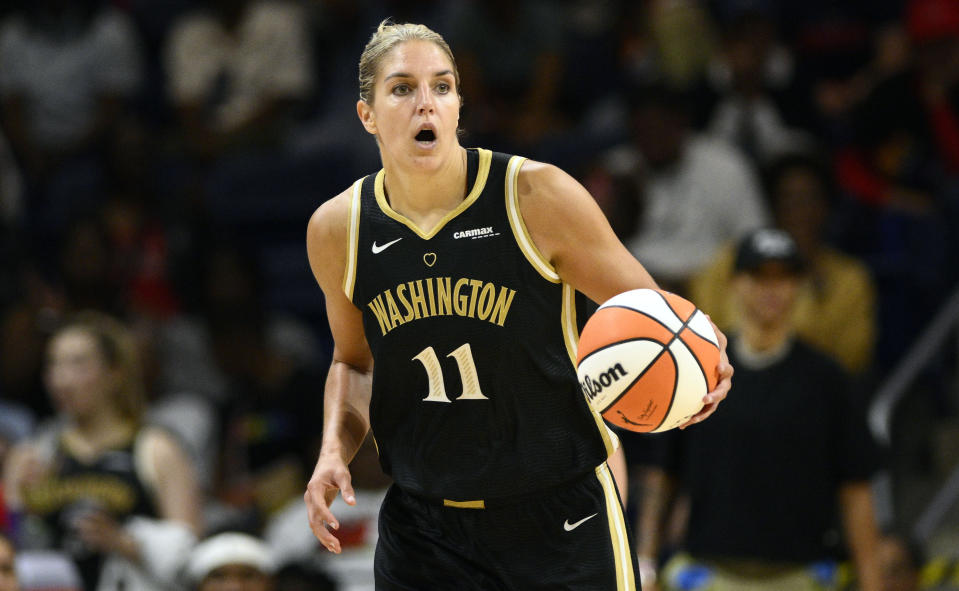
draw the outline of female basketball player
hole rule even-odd
[[[5,469],[5,489],[11,509],[23,515],[21,535],[43,532],[41,538],[26,540],[31,543],[45,543],[69,555],[76,563],[86,588],[161,589],[178,575],[177,557],[184,558],[199,531],[199,490],[189,457],[168,433],[142,424],[143,388],[132,337],[118,321],[98,313],[82,313],[54,334],[49,343],[46,382],[58,412],[57,425],[15,448]]]
[[[336,350],[326,386],[322,450],[305,495],[312,529],[325,548],[338,553],[341,545],[328,529],[339,526],[329,507],[339,489],[347,503],[355,503],[347,465],[371,428],[383,468],[395,480],[380,511],[380,532],[374,566],[378,589],[634,589],[637,583],[629,536],[606,461],[616,445],[598,415],[590,411],[575,377],[577,290],[598,303],[629,289],[657,286],[651,277],[617,240],[591,196],[573,178],[553,166],[459,145],[456,132],[460,113],[459,77],[453,57],[442,37],[424,26],[382,23],[360,59],[359,119],[380,148],[383,168],[319,207],[308,224],[307,248],[313,272],[324,293]],[[706,407],[687,424],[705,420],[729,391],[732,372],[723,352],[718,388],[705,396]]]

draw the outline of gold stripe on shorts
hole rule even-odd
[[[605,462],[596,468],[596,474],[604,490],[610,535],[615,562],[617,585],[617,591],[637,591],[631,552],[622,508],[618,494],[607,464]]]
[[[455,501],[447,499],[443,499],[443,506],[449,507],[471,509],[485,509],[485,500]]]

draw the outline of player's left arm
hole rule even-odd
[[[651,275],[617,238],[601,210],[587,190],[571,176],[555,166],[528,160],[520,170],[517,185],[520,208],[525,224],[536,247],[564,281],[596,302],[601,303],[617,294],[634,289],[658,287]],[[733,371],[726,354],[726,336],[714,325],[721,351],[718,369],[720,379],[715,389],[704,397],[705,407],[682,427],[702,421],[711,414],[730,389]]]

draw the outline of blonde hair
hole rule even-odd
[[[388,19],[384,19],[366,45],[359,61],[359,98],[372,106],[374,93],[375,79],[382,61],[394,47],[401,43],[409,41],[425,41],[433,43],[441,48],[451,62],[457,95],[460,91],[460,79],[457,66],[451,50],[442,36],[424,25],[408,23],[398,24],[393,23]]]
[[[55,333],[53,338],[69,331],[79,331],[87,334],[93,338],[104,364],[111,369],[116,371],[118,378],[115,388],[110,394],[115,407],[123,417],[136,423],[141,421],[146,402],[146,398],[139,352],[134,338],[130,330],[117,319],[98,311],[82,311],[67,320]]]

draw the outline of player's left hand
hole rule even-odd
[[[703,421],[715,411],[721,401],[725,399],[731,387],[731,380],[734,370],[729,361],[726,349],[728,341],[725,335],[710,319],[711,324],[716,334],[720,347],[720,359],[717,368],[719,380],[715,389],[704,396],[704,406],[701,411],[692,417],[678,428],[683,429]]]

